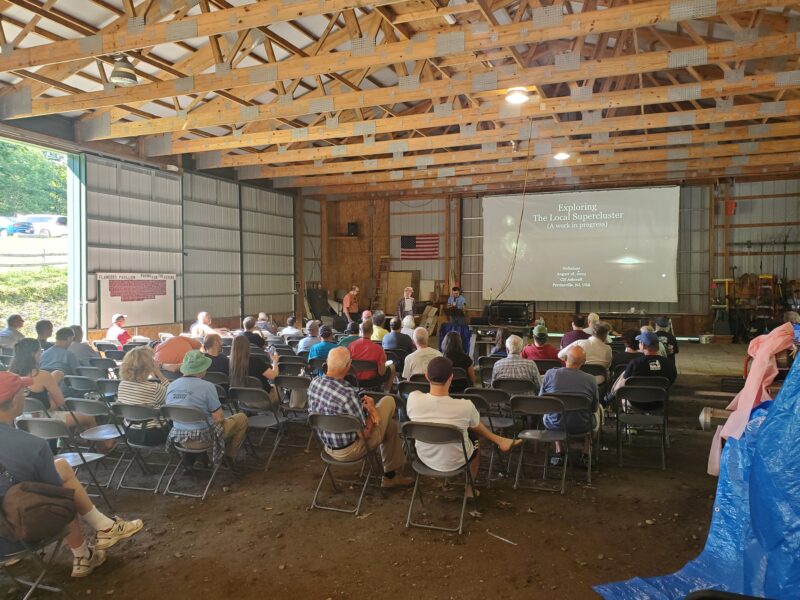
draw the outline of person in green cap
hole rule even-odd
[[[169,444],[176,443],[188,447],[203,447],[211,445],[215,448],[213,459],[215,463],[221,459],[220,451],[223,446],[225,455],[233,461],[247,434],[247,416],[239,412],[225,419],[215,386],[203,378],[212,361],[198,350],[192,350],[185,355],[180,370],[183,376],[171,382],[167,391],[166,406],[180,406],[197,409],[206,415],[212,426],[208,427],[201,424],[174,422],[168,440]]]

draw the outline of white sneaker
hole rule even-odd
[[[91,555],[88,557],[73,557],[72,578],[81,578],[89,576],[93,571],[104,563],[106,559],[106,555],[104,551],[96,548],[91,551]]]
[[[131,521],[127,521],[115,516],[113,526],[107,531],[96,531],[96,548],[102,550],[110,548],[119,541],[130,537],[135,534],[143,528],[143,522],[139,518]]]

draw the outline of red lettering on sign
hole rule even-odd
[[[147,300],[152,300],[160,296],[166,296],[166,280],[109,280],[109,294],[113,297],[119,297],[122,302],[135,302]]]

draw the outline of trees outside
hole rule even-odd
[[[38,213],[66,215],[67,206],[66,173],[66,160],[64,156],[37,148],[0,140],[0,215],[11,216],[18,214]]]

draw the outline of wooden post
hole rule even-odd
[[[455,257],[456,263],[456,279],[460,287],[462,284],[462,250],[463,228],[463,217],[462,213],[463,207],[463,197],[459,196],[456,200],[456,253]]]
[[[451,222],[451,202],[452,196],[448,194],[445,204],[445,268],[444,279],[448,288],[450,285],[451,261]]]
[[[298,191],[295,200],[294,206],[295,256],[295,279],[298,283],[297,288],[296,315],[298,319],[302,324],[305,320],[305,311],[306,285],[304,273],[304,247],[305,243],[304,210],[304,204],[302,191]]]
[[[713,303],[712,280],[716,278],[717,256],[717,250],[718,246],[716,222],[716,204],[717,200],[716,193],[717,185],[709,184],[709,220],[708,251],[709,255],[708,259],[709,287],[708,291],[709,305]]]
[[[324,198],[320,200],[320,249],[321,271],[320,278],[324,289],[328,289],[330,292],[334,292],[334,287],[328,279],[329,275],[328,261],[329,253],[328,238],[329,230],[328,223],[329,219],[328,206],[328,200]]]
[[[730,259],[730,218],[728,210],[728,202],[730,199],[731,187],[729,182],[726,182],[725,187],[725,191],[723,195],[723,272],[722,277],[725,278],[729,277]]]

